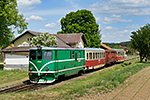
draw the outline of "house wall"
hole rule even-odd
[[[4,57],[4,63],[5,65],[4,70],[18,69],[23,70],[28,70],[29,64],[29,52],[16,52],[14,53],[5,53],[4,55],[5,59]]]
[[[14,46],[16,47],[25,46],[29,46],[31,40],[34,36],[28,33],[22,36],[14,42]]]
[[[76,47],[80,48],[84,48],[84,43],[82,39],[80,39],[80,40],[76,45]]]
[[[75,48],[84,48],[84,43],[82,39],[81,38],[77,44],[70,45],[73,46]]]

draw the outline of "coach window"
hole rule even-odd
[[[97,52],[96,54],[96,60],[98,57]]]
[[[93,53],[93,59],[95,59],[96,55],[96,53]]]
[[[75,61],[77,61],[77,53],[75,53]]]
[[[120,56],[120,52],[118,52],[118,56]]]
[[[103,52],[104,56],[103,56],[105,59],[105,52],[104,54]]]
[[[74,59],[74,50],[72,55],[73,57]]]
[[[86,53],[86,58],[89,59],[88,57],[88,53]]]
[[[102,58],[102,53],[100,53],[100,58]]]
[[[92,59],[92,53],[89,53],[90,59]]]
[[[51,60],[52,58],[52,51],[44,51],[44,59],[47,60]]]

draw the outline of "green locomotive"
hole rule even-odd
[[[68,76],[75,74],[80,74],[85,72],[85,53],[84,49],[76,48],[61,48],[43,47],[39,47],[35,48],[31,48],[30,51],[29,56],[30,54],[29,63],[29,78],[32,83],[51,83],[58,79],[63,77]]]

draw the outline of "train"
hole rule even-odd
[[[34,47],[36,48],[31,48],[29,52],[29,78],[31,83],[52,83],[67,76],[70,76],[76,74],[81,74],[85,73],[86,70],[89,70],[99,68],[105,65],[106,64],[110,64],[115,63],[119,61],[123,61],[124,59],[124,50],[120,49],[105,50],[100,48],[64,48],[46,47]]]

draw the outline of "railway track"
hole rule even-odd
[[[138,56],[135,56],[131,57],[125,58],[124,62],[135,59],[138,59],[140,57]]]
[[[26,83],[25,81],[25,83],[17,85],[3,89],[0,90],[0,94],[8,93],[13,92],[17,92],[28,91],[32,91],[36,90],[49,86],[48,84],[38,84]]]

